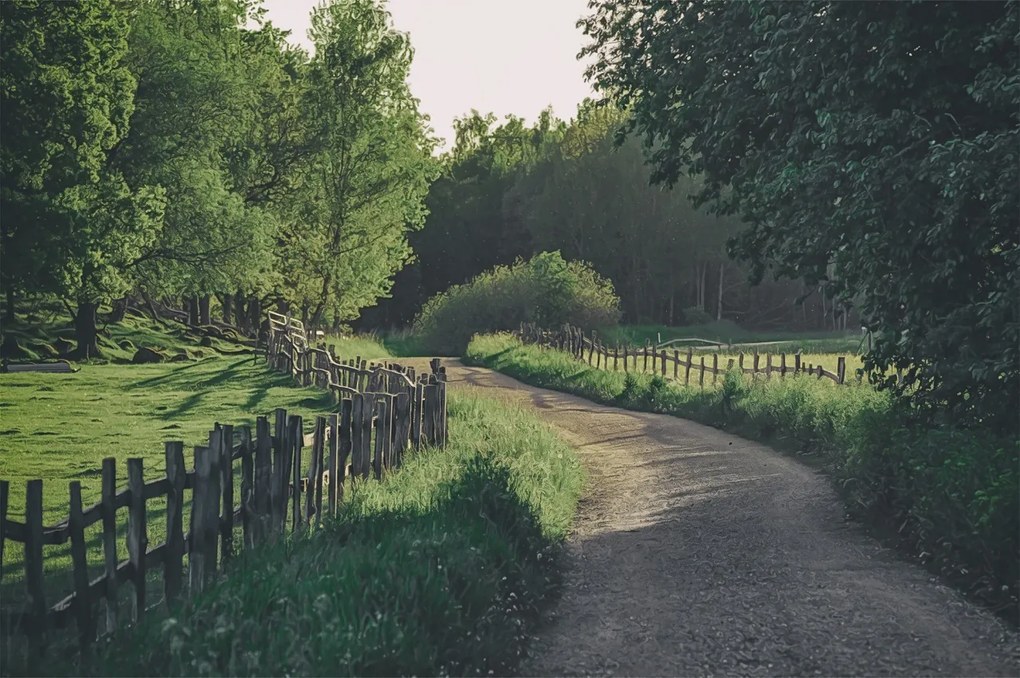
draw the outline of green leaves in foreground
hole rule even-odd
[[[527,413],[488,401],[450,394],[452,446],[445,450],[429,450],[411,457],[403,469],[386,480],[349,486],[345,512],[336,522],[311,535],[248,553],[237,560],[219,585],[183,605],[171,616],[150,617],[137,629],[119,634],[101,650],[95,662],[75,670],[106,675],[407,675],[512,673],[522,652],[530,624],[557,587],[556,545],[565,535],[583,482],[578,462],[568,448]]]

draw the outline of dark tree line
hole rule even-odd
[[[671,189],[653,185],[639,140],[629,136],[619,146],[615,141],[628,116],[612,108],[585,101],[569,123],[545,111],[530,128],[513,116],[499,123],[494,115],[474,112],[456,122],[456,145],[442,159],[443,172],[430,188],[426,203],[429,211],[424,228],[410,237],[417,260],[397,275],[392,297],[362,316],[366,326],[407,324],[427,299],[490,268],[545,251],[560,251],[567,259],[586,261],[615,284],[626,322],[680,324],[727,318],[752,327],[773,326],[833,329],[846,326],[849,318],[822,286],[779,281],[751,287],[747,268],[728,258],[724,243],[741,228],[739,219],[715,216],[695,207],[689,196],[701,187],[698,179],[685,179]]]

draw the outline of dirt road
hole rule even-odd
[[[570,540],[566,588],[549,624],[541,629],[522,671],[532,675],[947,675],[1020,675],[1020,643],[1016,634],[988,613],[975,607],[844,520],[839,500],[824,476],[769,448],[687,420],[604,407],[576,397],[534,388],[494,372],[445,360],[452,384],[531,406],[577,448],[591,479]]]

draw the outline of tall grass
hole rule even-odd
[[[477,336],[469,346],[465,359],[506,373],[528,383],[578,394],[607,404],[686,417],[772,443],[786,449],[810,454],[822,462],[842,492],[851,513],[881,530],[928,565],[992,607],[1016,619],[1020,571],[1016,555],[1020,549],[1020,441],[997,438],[981,431],[956,429],[950,422],[936,428],[918,426],[910,412],[887,393],[877,391],[865,384],[842,386],[808,377],[753,380],[733,370],[714,387],[687,387],[658,377],[597,370],[575,360],[567,353],[522,345],[510,335]]]
[[[45,671],[119,675],[365,675],[508,674],[514,671],[539,610],[558,589],[557,548],[567,533],[583,483],[580,465],[570,449],[526,411],[452,391],[449,402],[451,443],[446,450],[427,450],[409,457],[402,469],[380,482],[349,484],[341,516],[319,531],[246,553],[230,564],[222,581],[167,615],[146,618],[138,627],[117,634],[86,664],[45,666]]]

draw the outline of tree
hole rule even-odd
[[[3,50],[0,185],[4,207],[3,232],[3,280],[8,296],[8,312],[13,315],[13,295],[18,288],[54,292],[73,305],[80,357],[97,355],[95,306],[127,285],[133,255],[157,235],[161,222],[162,198],[158,189],[142,187],[132,192],[118,172],[108,168],[108,155],[127,132],[136,82],[126,67],[128,20],[120,4],[103,0],[87,3],[54,3],[16,0],[1,5]]]
[[[238,147],[249,143],[257,123],[253,114],[262,96],[263,79],[253,75],[265,51],[279,46],[278,32],[269,27],[266,36],[243,27],[254,12],[247,2],[231,0],[198,3],[149,0],[138,5],[133,18],[129,62],[139,82],[130,132],[113,154],[113,161],[133,185],[159,185],[167,194],[165,225],[159,237],[140,253],[137,265],[141,287],[154,296],[188,297],[190,306],[203,310],[194,320],[208,323],[209,295],[254,287],[257,281],[268,281],[276,220],[245,199],[255,188],[239,181]]]
[[[767,273],[824,285],[843,306],[854,302],[877,341],[866,362],[876,384],[897,388],[923,407],[947,411],[970,423],[1015,429],[1020,402],[1020,245],[1017,148],[1020,135],[1020,5],[1013,3],[738,3],[602,0],[582,25],[592,41],[585,51],[596,58],[588,77],[634,112],[629,127],[640,132],[650,150],[657,180],[672,184],[688,171],[705,176],[699,198],[721,214],[739,214],[749,225],[731,244],[732,253],[752,263],[756,279]],[[889,376],[894,367],[905,371],[901,382]]]
[[[411,258],[406,232],[420,227],[425,215],[423,201],[433,174],[432,143],[426,132],[425,121],[406,85],[412,51],[406,35],[393,30],[389,15],[376,0],[333,0],[313,10],[311,34],[316,50],[308,71],[308,85],[304,102],[320,152],[310,161],[294,211],[281,236],[282,271],[287,299],[303,310],[307,320],[316,326],[329,314],[335,320],[348,320],[389,292],[393,274]]]

